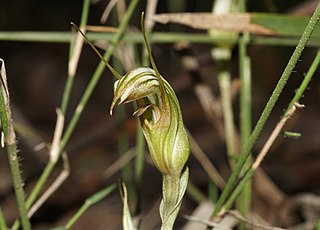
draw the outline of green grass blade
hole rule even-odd
[[[273,31],[276,35],[283,36],[299,37],[304,31],[310,19],[309,17],[305,17],[293,16],[282,14],[258,13],[254,13],[250,15],[253,16],[251,17],[252,23],[265,27]],[[313,37],[320,37],[320,25],[317,25],[312,36]]]
[[[239,41],[239,58],[240,92],[240,138],[241,146],[245,145],[249,139],[252,130],[251,125],[251,112],[252,108],[251,99],[251,62],[250,58],[247,53],[247,45],[249,41],[249,33],[244,33],[241,37]],[[243,190],[241,195],[236,203],[241,214],[246,218],[248,217],[250,211],[251,201],[251,188],[252,182],[247,183]],[[250,167],[251,160],[247,161],[243,169],[246,170]],[[241,226],[241,229],[244,229],[244,226]]]

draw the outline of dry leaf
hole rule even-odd
[[[196,29],[205,29],[203,30],[212,29],[217,29],[231,31],[240,32],[244,32],[246,31],[254,34],[269,35],[275,34],[273,31],[260,25],[254,24],[251,21],[251,14],[247,13],[235,13],[231,14],[217,15],[210,13],[172,13],[168,14],[159,14],[155,15],[152,19],[157,22],[165,24],[170,23],[176,23],[184,25],[189,26]]]

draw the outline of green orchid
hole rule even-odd
[[[114,98],[112,102],[110,111],[111,115],[115,105],[119,100],[119,104],[128,103],[134,101],[137,103],[137,111],[135,112],[139,117],[143,132],[146,139],[153,162],[160,172],[165,175],[180,175],[181,172],[189,156],[189,142],[187,134],[184,128],[182,117],[178,100],[172,88],[162,76],[157,77],[156,73],[153,69],[145,67],[139,67],[125,74],[121,79],[116,81],[114,85]]]
[[[137,105],[137,109],[134,114],[138,115],[144,135],[148,145],[151,157],[156,167],[163,174],[163,199],[160,205],[160,214],[162,221],[162,229],[172,229],[180,208],[183,196],[187,187],[189,172],[187,168],[182,174],[182,171],[189,156],[189,140],[183,124],[182,116],[178,100],[172,88],[166,80],[159,74],[155,65],[152,65],[156,70],[146,67],[139,67],[129,72],[114,83],[114,97],[110,109],[110,115],[116,103],[121,104],[127,103],[135,101]],[[154,63],[153,58],[150,63]]]
[[[151,63],[153,68],[145,67],[139,67],[130,71],[122,77],[102,56],[81,30],[77,26],[73,25],[83,36],[88,43],[118,80],[114,83],[114,97],[110,109],[111,116],[116,103],[121,104],[132,102],[136,102],[137,109],[134,114],[138,115],[143,132],[148,145],[151,157],[156,167],[161,173],[163,177],[162,193],[163,197],[160,206],[160,214],[162,222],[161,230],[168,230],[172,229],[180,208],[185,191],[187,187],[189,175],[188,167],[182,172],[190,153],[189,139],[183,124],[182,116],[178,100],[171,86],[160,74],[155,64],[144,30],[142,12],[141,24],[143,35]],[[125,229],[132,229],[131,216],[127,215],[128,211],[128,207],[124,204],[124,213],[123,220]]]
[[[130,71],[122,77],[116,75],[118,79],[114,85],[114,97],[110,109],[110,115],[116,103],[121,104],[132,102],[136,102],[137,109],[134,114],[138,115],[143,132],[148,145],[149,151],[154,164],[161,173],[163,177],[162,192],[163,198],[160,205],[160,214],[162,222],[161,230],[168,230],[172,229],[180,208],[184,194],[188,185],[189,171],[187,167],[183,172],[185,165],[190,153],[190,148],[188,136],[184,127],[182,116],[179,103],[174,91],[170,85],[160,74],[156,66],[144,31],[142,18],[142,30],[152,67],[139,67]],[[109,68],[113,72],[117,72],[113,68]]]

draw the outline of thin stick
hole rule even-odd
[[[265,144],[264,145],[262,149],[258,155],[255,161],[252,166],[253,169],[257,169],[260,164],[265,157],[267,153],[270,149],[275,140],[281,131],[288,119],[293,115],[296,110],[296,106],[293,106],[280,121],[276,126]]]
[[[56,110],[57,114],[57,120],[54,135],[53,139],[52,144],[49,155],[50,155],[50,162],[51,160],[54,164],[58,161],[59,157],[58,150],[59,152],[59,147],[63,130],[64,124],[64,115],[63,115],[61,110],[59,109]]]
[[[109,15],[114,7],[118,1],[119,0],[110,0],[101,17],[100,22],[101,23],[106,23],[107,19],[108,19]]]

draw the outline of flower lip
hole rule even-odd
[[[153,94],[159,94],[159,83],[154,70],[150,68],[146,67],[139,67],[131,71],[130,71],[120,79],[115,82],[114,87],[114,97],[110,109],[110,115],[112,115],[113,109],[118,100],[120,105],[121,104],[127,103],[141,99],[149,96]]]

